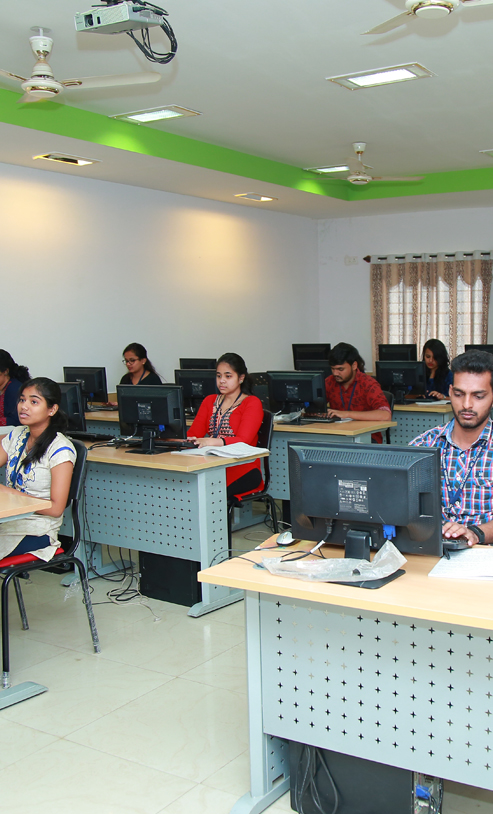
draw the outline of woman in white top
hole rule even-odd
[[[3,438],[0,448],[0,466],[6,465],[6,485],[0,485],[2,491],[14,489],[32,496],[51,501],[51,507],[43,509],[28,517],[0,524],[0,558],[29,552],[46,561],[50,561],[58,546],[58,531],[61,525],[68,497],[76,454],[74,446],[62,433],[66,426],[66,417],[60,410],[61,393],[58,384],[44,377],[39,377],[26,382],[20,387],[17,407],[20,425]]]

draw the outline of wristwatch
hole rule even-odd
[[[468,529],[472,530],[477,537],[480,544],[484,544],[485,542],[485,534],[483,530],[479,527],[476,525],[467,525]]]

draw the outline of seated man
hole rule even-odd
[[[391,419],[391,412],[389,404],[378,382],[370,376],[364,373],[365,363],[355,347],[346,343],[338,343],[329,353],[328,359],[332,374],[325,380],[329,417],[337,416],[341,418],[350,418],[354,420],[374,421],[385,421]],[[382,433],[373,433],[372,440],[378,443],[382,443]]]
[[[417,446],[439,447],[441,451],[443,535],[447,538],[465,537],[469,545],[493,542],[493,429],[490,413],[493,406],[493,355],[482,351],[471,350],[455,358],[452,363],[453,382],[449,391],[454,418],[444,426],[428,430],[410,443]]]

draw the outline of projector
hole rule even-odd
[[[104,34],[113,34],[162,25],[162,17],[149,9],[136,5],[132,2],[122,2],[108,7],[97,6],[86,12],[77,12],[74,19],[76,31],[87,31]]]

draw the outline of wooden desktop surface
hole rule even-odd
[[[128,453],[122,448],[102,446],[94,449],[89,449],[88,460],[92,462],[111,464],[180,472],[195,472],[225,465],[231,465],[253,461],[260,457],[265,457],[267,453],[258,454],[239,459],[212,455],[205,456],[199,455],[180,455],[169,452],[151,455]],[[87,443],[88,449],[95,442]]]
[[[369,432],[378,432],[388,428],[397,426],[397,422],[392,420],[384,421],[359,421],[353,420],[349,422],[336,422],[332,424],[322,423],[315,423],[306,425],[286,424],[274,423],[274,432],[307,433],[314,433],[345,436],[352,437]]]
[[[10,517],[31,514],[41,509],[45,509],[51,507],[51,502],[47,500],[36,498],[22,493],[14,489],[7,491],[2,489],[0,492],[0,519],[6,519]]]
[[[404,575],[379,589],[365,589],[328,583],[311,583],[297,579],[271,575],[269,571],[254,568],[253,564],[238,557],[226,561],[200,572],[198,576],[199,581],[233,588],[331,605],[365,610],[439,622],[475,627],[488,630],[493,628],[492,580],[466,580],[428,577],[429,572],[437,562],[438,558],[413,555],[408,555]],[[253,551],[244,556],[259,563],[264,556],[279,556],[295,549],[279,547],[273,550]],[[323,547],[325,557],[340,557],[343,551],[341,547]],[[305,541],[297,547],[302,550],[307,550],[314,545]],[[275,535],[265,542],[266,546],[273,545],[275,541]]]
[[[448,418],[449,414],[452,413],[452,408],[450,403],[446,404],[436,404],[431,403],[424,405],[410,404],[398,405],[394,405],[394,411],[416,412],[425,414],[428,413],[441,413]]]

